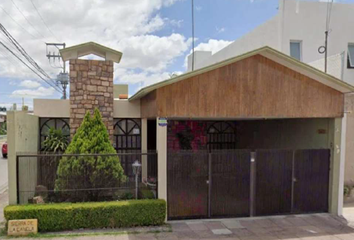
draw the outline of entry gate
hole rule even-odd
[[[312,150],[258,150],[253,153],[249,150],[227,150],[210,152],[204,151],[192,151],[168,152],[168,159],[167,182],[168,218],[171,219],[237,217],[257,216],[283,214],[321,212],[328,212],[329,167],[330,163],[330,150],[326,149]]]

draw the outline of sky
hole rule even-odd
[[[114,83],[119,84],[129,84],[129,96],[143,87],[170,78],[171,74],[180,74],[186,71],[186,58],[191,52],[192,43],[191,16],[191,0],[38,0],[0,0],[0,22],[38,64],[42,68],[54,79],[61,70],[59,60],[50,63],[46,57],[46,47],[45,42],[64,42],[68,46],[93,41],[124,53],[120,64],[115,64]],[[194,0],[195,26],[195,49],[216,52],[277,14],[278,0]],[[24,97],[25,104],[33,108],[33,98],[60,98],[61,94],[40,79],[7,51],[4,47],[0,46],[0,105],[9,108],[14,102],[20,107]],[[13,48],[1,32],[0,41]],[[336,2],[354,2],[354,0],[336,0]],[[57,50],[50,48],[51,53]]]

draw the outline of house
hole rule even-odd
[[[194,65],[196,69],[202,68],[265,46],[271,47],[312,66],[324,71],[324,54],[319,53],[319,47],[324,46],[326,26],[327,9],[331,7],[331,14],[329,27],[328,50],[328,61],[327,70],[329,74],[350,84],[354,85],[354,33],[352,30],[354,22],[354,4],[334,2],[332,6],[326,1],[284,0],[279,0],[278,14],[224,48],[214,54],[206,51],[196,51]],[[354,185],[354,141],[352,140],[354,137],[354,96],[347,94],[345,115],[346,138],[345,184]],[[192,67],[192,56],[190,55],[188,59],[188,70],[190,71]]]
[[[121,53],[94,43],[88,43],[61,50],[63,59],[70,62],[70,100],[34,99],[34,115],[21,112],[8,112],[9,172],[9,202],[15,204],[17,196],[16,173],[16,152],[37,152],[41,143],[32,139],[42,139],[48,127],[64,129],[68,135],[74,133],[86,111],[91,111],[96,107],[100,109],[114,146],[118,151],[137,150],[156,150],[158,155],[158,197],[168,201],[168,219],[232,217],[319,212],[330,212],[338,215],[342,214],[343,193],[345,137],[344,120],[344,96],[354,90],[353,86],[269,47],[260,48],[222,62],[208,66],[144,88],[128,99],[118,99],[114,96],[113,73],[113,62],[120,62]],[[92,53],[104,57],[105,61],[76,59],[82,55]],[[143,176],[146,168],[143,161]]]

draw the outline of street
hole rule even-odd
[[[7,159],[5,159],[3,158],[1,152],[0,155],[0,194],[7,189],[8,181],[8,173],[7,169],[8,163]],[[3,142],[0,142],[0,149],[1,149]]]

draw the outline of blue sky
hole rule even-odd
[[[21,11],[16,8],[11,0],[2,0],[0,4],[0,21],[7,29],[39,64],[43,68],[54,78],[60,69],[52,68],[45,57],[45,46],[44,42],[65,41],[68,46],[89,41],[95,41],[123,52],[123,57],[115,72],[115,83],[128,83],[130,87],[130,96],[142,87],[166,79],[172,73],[185,72],[185,60],[191,49],[191,0],[151,0],[119,1],[109,0],[101,1],[87,0],[83,1],[59,0],[48,1],[42,0],[33,0],[49,29],[44,24],[35,10],[28,0],[13,0]],[[278,0],[195,0],[195,28],[196,46],[203,44],[206,49],[215,51],[235,40],[277,14]],[[21,65],[19,61],[9,55],[4,48],[0,47],[0,106],[10,106],[12,102],[20,105],[24,96],[26,104],[32,107],[33,98],[59,98],[60,94],[56,92]],[[0,40],[9,45],[4,36],[0,33]],[[354,0],[336,1],[339,2],[354,2]],[[12,18],[5,14],[4,9]],[[20,26],[26,29],[25,32]]]

